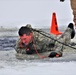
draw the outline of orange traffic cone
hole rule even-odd
[[[51,23],[50,33],[57,35],[59,35],[63,33],[58,30],[58,26],[56,17],[56,13],[54,12],[52,16],[52,25]]]

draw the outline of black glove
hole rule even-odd
[[[59,54],[55,52],[51,52],[49,56],[47,56],[51,58],[56,57],[60,57],[60,55]]]

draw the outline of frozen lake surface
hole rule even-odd
[[[76,75],[76,50],[70,49],[72,48],[67,48],[67,50],[71,50],[70,51],[69,53],[67,53],[65,48],[65,50],[63,56],[64,57],[56,58],[50,58],[49,60],[49,58],[33,60],[20,60],[16,59],[15,53],[16,55],[16,53],[14,49],[16,42],[16,41],[18,37],[16,36],[4,36],[2,37],[1,35],[0,40],[0,75],[15,75],[13,74],[18,75]],[[76,38],[75,38],[71,41],[74,42],[76,41]],[[12,35],[14,34],[13,32]],[[4,33],[3,35],[5,35]]]
[[[15,54],[17,53],[13,50],[8,50],[10,51],[1,51],[0,54],[0,75],[15,75],[13,74],[18,75],[26,75],[24,74],[29,75],[76,75],[76,61],[67,61],[69,62],[61,61],[62,62],[57,61],[53,61],[54,59],[53,58],[47,59],[33,60],[20,60],[16,59]],[[57,57],[56,59],[58,59]]]
[[[41,62],[35,62],[21,61],[13,62],[15,61],[11,62],[0,62],[0,66],[1,64],[0,69],[0,75],[76,75],[76,62],[60,62],[62,63],[58,62],[52,62],[54,63],[49,62],[45,63],[46,62],[39,63]]]

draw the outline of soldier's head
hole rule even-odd
[[[26,26],[22,26],[19,30],[18,33],[20,37],[21,42],[25,44],[26,45],[28,45],[32,39],[33,35],[32,30]]]

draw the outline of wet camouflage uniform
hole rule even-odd
[[[61,55],[62,55],[63,50],[63,46],[65,45],[58,43],[58,42],[51,39],[47,37],[46,37],[43,35],[35,31],[33,31],[33,35],[34,37],[33,42],[31,42],[28,46],[33,53],[36,53],[35,49],[36,46],[36,50],[40,53],[48,51],[52,51],[50,52],[54,51]],[[73,31],[69,28],[67,28],[65,32],[57,39],[57,37],[53,35],[48,35],[55,39],[60,40],[58,41],[62,42],[66,44],[70,43],[71,38],[70,34],[71,36],[71,31]],[[20,39],[18,39],[15,50],[16,50],[17,53],[26,54],[26,48],[25,47],[21,47],[19,46],[20,44]],[[52,47],[52,45],[53,44],[56,46]],[[35,43],[35,47],[34,46]],[[43,32],[42,31],[42,33],[43,33]],[[44,34],[45,34],[45,33],[44,32]]]

